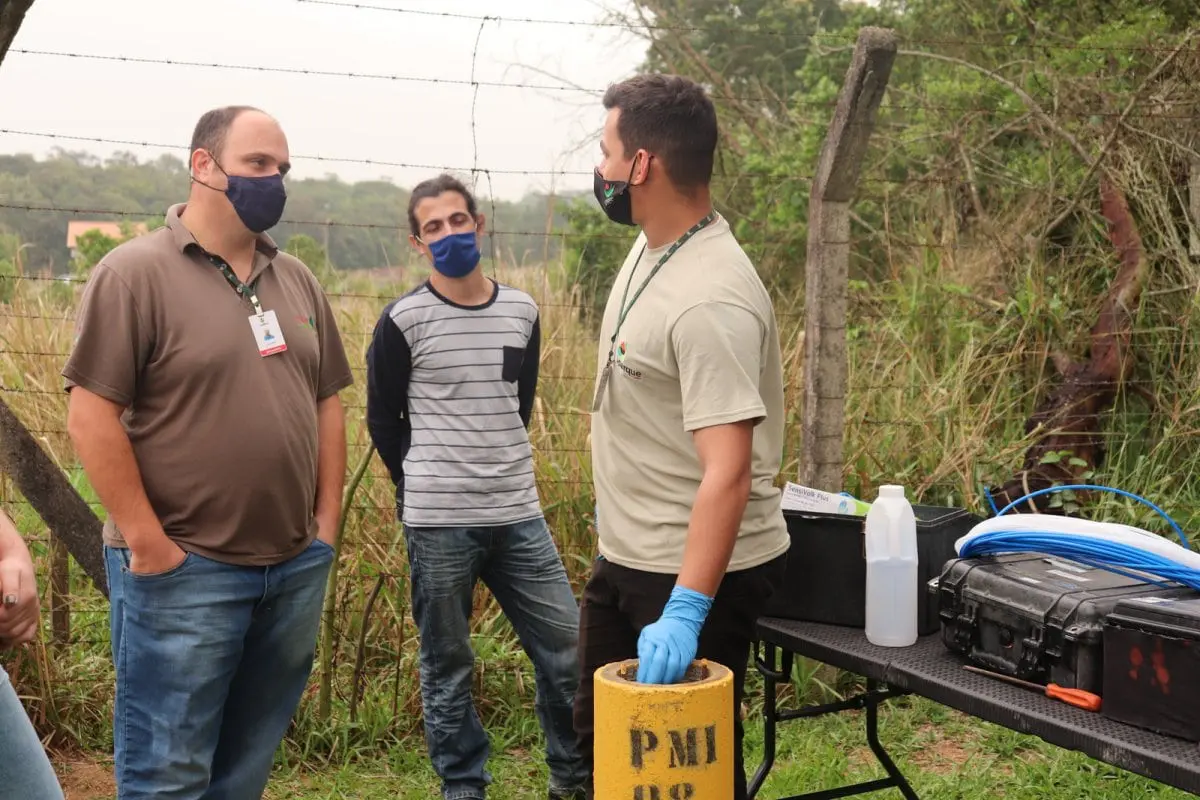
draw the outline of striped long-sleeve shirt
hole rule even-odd
[[[535,483],[530,442],[527,433],[537,381],[540,350],[539,311],[533,299],[524,292],[498,283],[488,303],[467,307],[447,300],[427,283],[386,306],[377,324],[367,354],[368,382],[368,429],[396,487],[397,508],[404,524],[419,527],[495,526],[535,518],[542,513]]]

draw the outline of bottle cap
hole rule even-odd
[[[891,499],[905,499],[904,487],[896,485],[884,485],[879,488],[879,497]]]

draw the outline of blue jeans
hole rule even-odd
[[[63,800],[63,792],[38,736],[22,705],[4,669],[0,666],[0,800]]]
[[[573,696],[579,680],[577,653],[579,610],[560,557],[543,517],[523,522],[485,528],[405,528],[411,580],[413,614],[420,633],[420,668],[426,738],[432,764],[441,778],[444,800],[482,800],[491,779],[485,768],[490,746],[474,706],[471,691],[474,655],[468,638],[474,585],[482,578],[511,622],[535,669],[537,692],[536,709],[546,740],[546,755],[552,789],[569,790],[585,785],[589,775],[577,749],[572,717]]]
[[[110,589],[112,650],[117,679],[114,715],[115,769],[119,800],[259,800],[265,788],[276,752],[310,676],[326,582],[333,556],[332,547],[317,541],[289,562],[265,568],[225,565],[190,552],[178,567],[162,574],[138,575],[129,571],[129,550],[105,547],[106,569]]]

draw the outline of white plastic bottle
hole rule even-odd
[[[866,572],[866,599],[865,636],[872,644],[889,647],[905,647],[914,644],[918,637],[918,557],[915,514],[901,486],[886,485],[879,488],[878,499],[872,504],[865,521]]]

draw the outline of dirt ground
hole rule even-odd
[[[111,763],[105,762],[85,754],[66,754],[54,758],[54,765],[58,774],[67,800],[112,800],[116,795]]]

